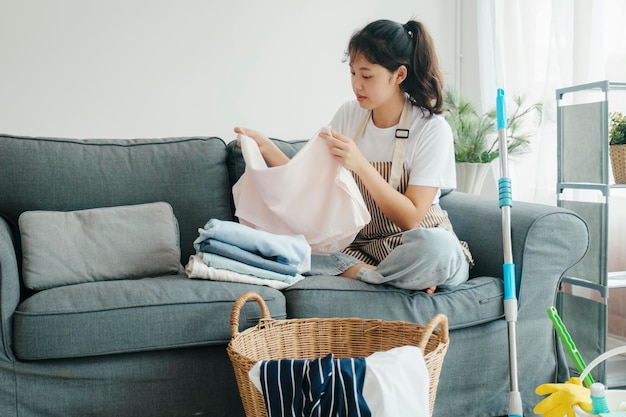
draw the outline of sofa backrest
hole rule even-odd
[[[67,211],[165,201],[171,205],[179,224],[181,244],[181,263],[185,265],[193,251],[193,241],[198,235],[197,229],[213,218],[233,220],[232,199],[227,166],[227,149],[223,140],[213,137],[191,137],[156,139],[106,139],[84,140],[25,137],[0,135],[0,214],[11,226],[16,237],[15,243],[19,245],[18,217],[25,211],[40,210]]]

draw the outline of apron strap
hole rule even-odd
[[[398,126],[395,133],[396,140],[394,146],[394,151],[390,176],[388,182],[394,189],[398,188],[404,167],[404,162],[406,150],[406,146],[409,136],[409,129],[411,120],[412,106],[413,106],[407,96],[406,98]],[[357,131],[357,133],[353,139],[356,143],[361,138],[371,117],[372,112],[370,109],[362,120]]]

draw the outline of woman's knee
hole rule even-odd
[[[451,256],[464,255],[459,243],[458,238],[452,233],[444,229],[438,228],[418,228],[407,231],[403,235],[403,245],[413,246],[419,251],[420,255],[432,256],[440,258],[448,254]]]
[[[456,236],[452,233],[444,229],[437,228],[427,229],[414,229],[405,233],[407,239],[403,241],[403,245],[407,245],[411,246],[411,252],[419,253],[419,258],[425,261],[430,269],[440,275],[443,280],[439,285],[448,286],[455,286],[467,280],[469,275],[469,262]]]

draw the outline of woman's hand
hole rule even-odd
[[[409,230],[419,226],[439,189],[435,187],[415,186],[409,185],[404,194],[391,187],[388,183],[373,166],[362,154],[353,140],[332,130],[332,136],[321,131],[320,136],[328,143],[332,154],[343,166],[357,174],[363,184],[382,212],[403,231]]]
[[[254,140],[259,148],[261,154],[269,166],[277,166],[286,164],[290,159],[279,149],[275,143],[270,140],[267,136],[257,131],[251,129],[240,127],[234,127],[235,134],[236,133],[247,136]],[[237,144],[240,145],[238,140]]]
[[[257,131],[250,129],[242,127],[235,127],[234,129],[235,133],[247,136],[253,139],[257,144],[263,155],[263,149],[268,147],[271,141],[268,137],[261,133]]]
[[[353,140],[331,129],[331,135],[322,130],[319,135],[329,144],[330,151],[334,158],[344,167],[354,172],[358,175],[365,167],[370,165],[368,161],[362,154]]]

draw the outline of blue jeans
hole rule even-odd
[[[450,288],[465,282],[469,277],[469,262],[462,249],[456,236],[448,231],[440,228],[416,228],[403,233],[402,244],[397,247],[373,270],[366,268],[362,268],[358,271],[357,279],[372,284],[388,284],[399,288],[411,290],[422,290],[435,286],[442,289]],[[311,261],[312,270],[309,274],[339,275],[349,268],[360,263],[358,259],[342,253],[326,256],[313,255]]]
[[[330,255],[319,255],[311,254],[311,270],[303,275],[330,275],[332,276],[341,274],[348,269],[355,265],[363,263],[356,258],[346,254],[338,252]]]

